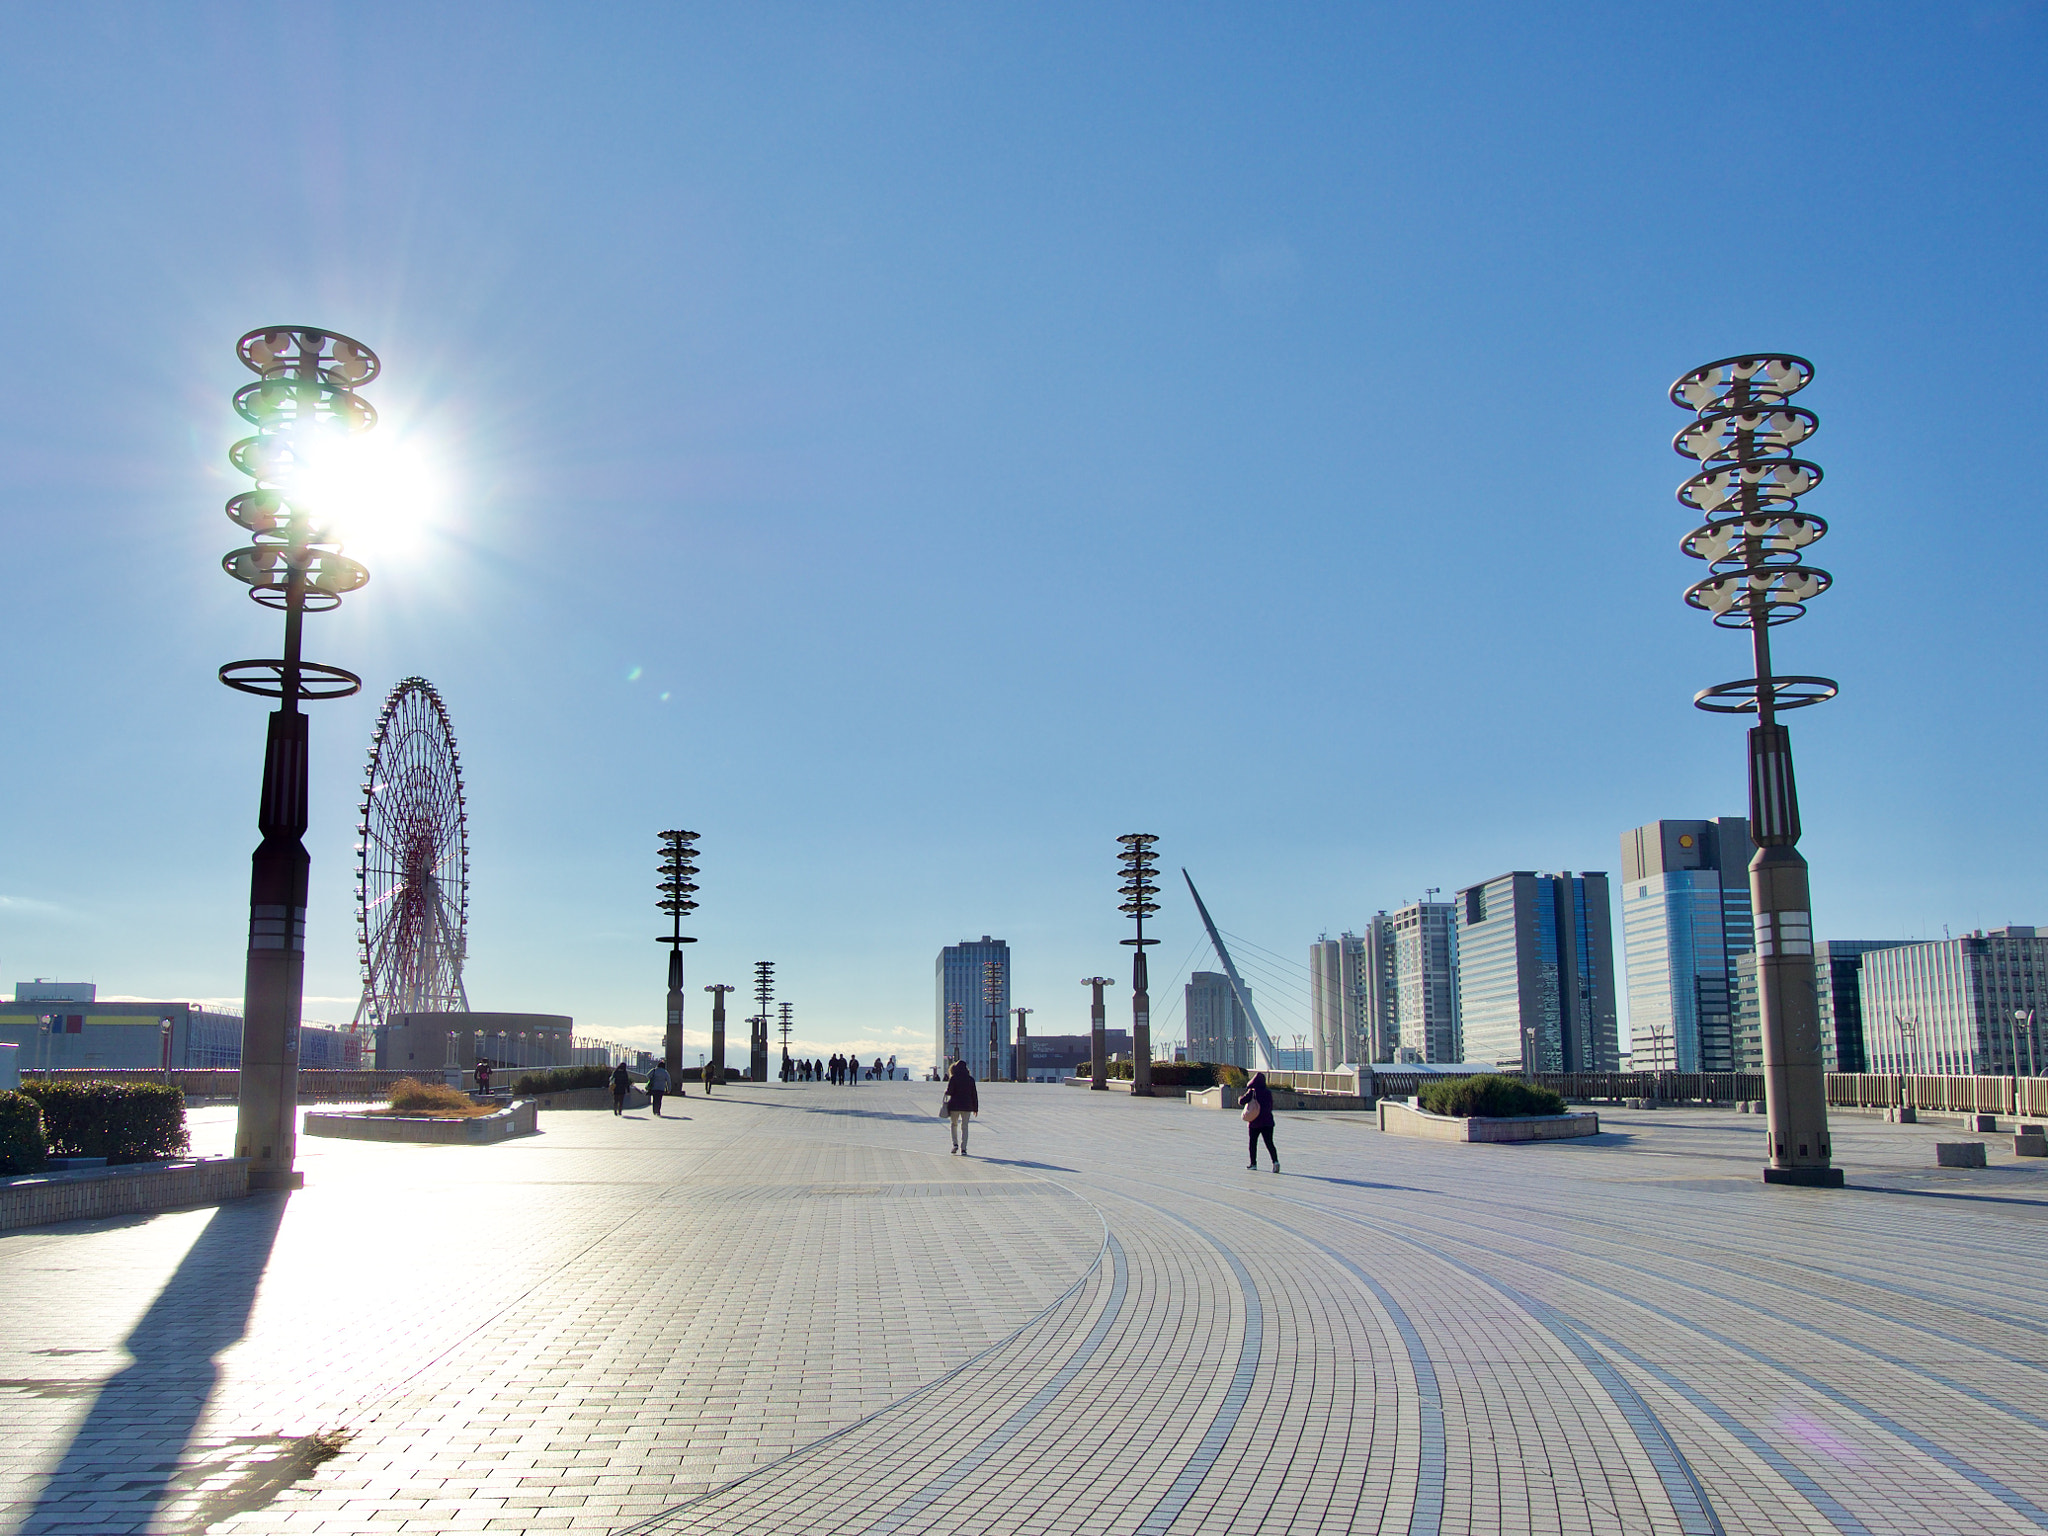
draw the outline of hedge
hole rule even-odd
[[[1434,1114],[1461,1117],[1506,1117],[1563,1114],[1566,1107],[1562,1096],[1551,1090],[1492,1073],[1445,1080],[1422,1085],[1419,1094],[1422,1108]]]
[[[1207,1063],[1153,1062],[1151,1073],[1154,1086],[1190,1089],[1205,1089],[1216,1085],[1218,1071],[1230,1070]],[[1121,1080],[1130,1080],[1134,1074],[1132,1062],[1109,1062],[1105,1076]],[[1076,1068],[1076,1076],[1089,1076],[1092,1072],[1092,1063],[1082,1062]]]
[[[182,1088],[154,1083],[25,1080],[20,1091],[40,1107],[48,1153],[57,1156],[105,1157],[110,1164],[139,1162],[188,1155],[190,1147]]]
[[[608,1086],[613,1068],[596,1065],[588,1066],[555,1068],[521,1075],[515,1081],[512,1088],[514,1096],[521,1097]]]
[[[26,1094],[10,1091],[0,1091],[0,1175],[30,1174],[41,1171],[47,1159],[41,1111],[35,1100]]]

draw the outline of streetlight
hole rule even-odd
[[[335,524],[340,508],[323,504],[323,489],[332,492],[347,439],[374,427],[377,413],[355,391],[375,378],[381,366],[371,350],[350,338],[310,327],[271,327],[250,332],[238,341],[238,356],[259,378],[234,394],[235,410],[257,430],[229,448],[230,461],[257,484],[227,501],[227,515],[255,539],[223,558],[226,573],[250,586],[252,599],[285,614],[283,657],[229,662],[217,674],[231,688],[280,701],[269,722],[258,822],[263,839],[253,856],[236,1147],[248,1161],[250,1189],[301,1188],[295,1162],[297,1051],[302,1007],[305,920],[310,860],[302,839],[308,823],[308,729],[299,702],[344,697],[359,692],[362,679],[344,669],[303,660],[300,643],[304,613],[328,610],[370,579],[366,567],[342,554]]]
[[[166,1086],[171,1084],[171,1049],[173,1021],[170,1017],[160,1018],[161,1050],[163,1079]]]
[[[1026,1019],[1034,1010],[1028,1007],[1017,1007],[1012,1010],[1017,1022],[1015,1042],[1013,1048],[1013,1081],[1028,1082],[1028,1057],[1029,1049]]]
[[[1081,985],[1092,987],[1091,1020],[1092,1053],[1091,1074],[1091,1091],[1106,1091],[1106,1024],[1103,988],[1116,984],[1112,978],[1095,976],[1082,979]]]
[[[1148,834],[1126,834],[1117,839],[1124,849],[1118,856],[1124,866],[1121,893],[1125,899],[1119,910],[1135,920],[1136,937],[1119,941],[1134,948],[1133,975],[1133,1096],[1152,1096],[1151,1077],[1148,978],[1145,948],[1160,941],[1143,937],[1144,918],[1160,909],[1152,899],[1157,894],[1155,836]]]
[[[684,970],[680,946],[697,941],[680,933],[681,918],[696,909],[696,847],[700,835],[692,831],[672,830],[661,833],[659,899],[658,909],[672,916],[672,933],[656,941],[670,946],[664,1051],[666,1058],[679,1072],[683,1048]]]
[[[1005,992],[1003,967],[1000,962],[991,960],[983,962],[984,1000],[988,1021],[988,1054],[984,1078],[992,1082],[1000,1079],[1000,1042],[1004,1017]]]
[[[790,1080],[792,1073],[789,1045],[792,1032],[792,1019],[793,1005],[786,1001],[777,1004],[779,1033],[781,1037],[782,1057],[781,1079],[786,1082]]]
[[[765,960],[755,963],[755,990],[759,1011],[749,1022],[751,1027],[749,1076],[752,1080],[765,1083],[767,1076],[768,1047],[767,1038],[773,992],[774,963]]]
[[[1818,427],[1815,413],[1788,401],[1812,380],[1812,364],[1794,355],[1756,354],[1720,360],[1693,370],[1671,386],[1671,400],[1697,415],[1674,439],[1674,450],[1702,465],[1677,491],[1679,502],[1706,518],[1680,545],[1684,552],[1709,564],[1709,574],[1687,589],[1686,601],[1724,627],[1751,631],[1754,676],[1704,689],[1694,701],[1704,711],[1757,715],[1749,734],[1750,831],[1759,851],[1750,863],[1768,1127],[1765,1182],[1837,1188],[1844,1177],[1831,1163],[1824,1068],[1815,989],[1808,867],[1796,848],[1801,833],[1788,729],[1777,721],[1778,712],[1823,702],[1839,690],[1830,678],[1773,675],[1769,636],[1770,627],[1796,619],[1832,581],[1827,572],[1803,563],[1803,550],[1826,534],[1825,521],[1799,510],[1798,499],[1821,481],[1821,469],[1793,453]]]
[[[1900,1035],[1904,1048],[1901,1053],[1906,1072],[1911,1075],[1921,1070],[1919,1046],[1919,1022],[1917,1018],[1909,1020],[1894,1011],[1893,1016],[1894,1026]]]
[[[2014,1014],[2015,1026],[2024,1021],[2026,1028],[2026,1041],[2029,1078],[2035,1076],[2035,1059],[2034,1028],[2035,1010],[2030,1008],[2025,1010],[2016,1010]],[[2017,1072],[2018,1053],[2017,1044],[2014,1046],[2014,1065]]]
[[[946,1005],[946,1067],[954,1061],[964,1059],[964,1005],[955,1001]]]

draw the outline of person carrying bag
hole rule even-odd
[[[977,1085],[964,1061],[956,1061],[951,1068],[942,1102],[941,1114],[949,1119],[953,1142],[952,1155],[967,1155],[969,1130],[972,1117],[978,1114],[978,1096]]]

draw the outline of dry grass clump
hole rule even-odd
[[[464,1118],[488,1115],[494,1112],[494,1106],[475,1103],[464,1091],[441,1084],[425,1083],[406,1077],[393,1084],[389,1092],[389,1107],[381,1113],[442,1118]]]

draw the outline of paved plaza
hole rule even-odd
[[[0,1238],[3,1523],[7,1531],[1160,1533],[1341,1532],[2003,1532],[2048,1529],[2048,1168],[1994,1146],[1988,1171],[1933,1169],[1934,1128],[1837,1119],[1844,1192],[1763,1187],[1761,1120],[1704,1110],[1606,1114],[1596,1141],[1505,1147],[1435,1144],[1382,1135],[1364,1114],[1282,1115],[1283,1174],[1243,1170],[1243,1128],[1233,1115],[1060,1087],[985,1086],[970,1158],[950,1157],[934,1084],[741,1087],[671,1103],[674,1116],[549,1113],[538,1136],[485,1148],[304,1142],[305,1191],[206,1209],[37,1229]],[[194,1110],[198,1150],[225,1149],[233,1110]]]

